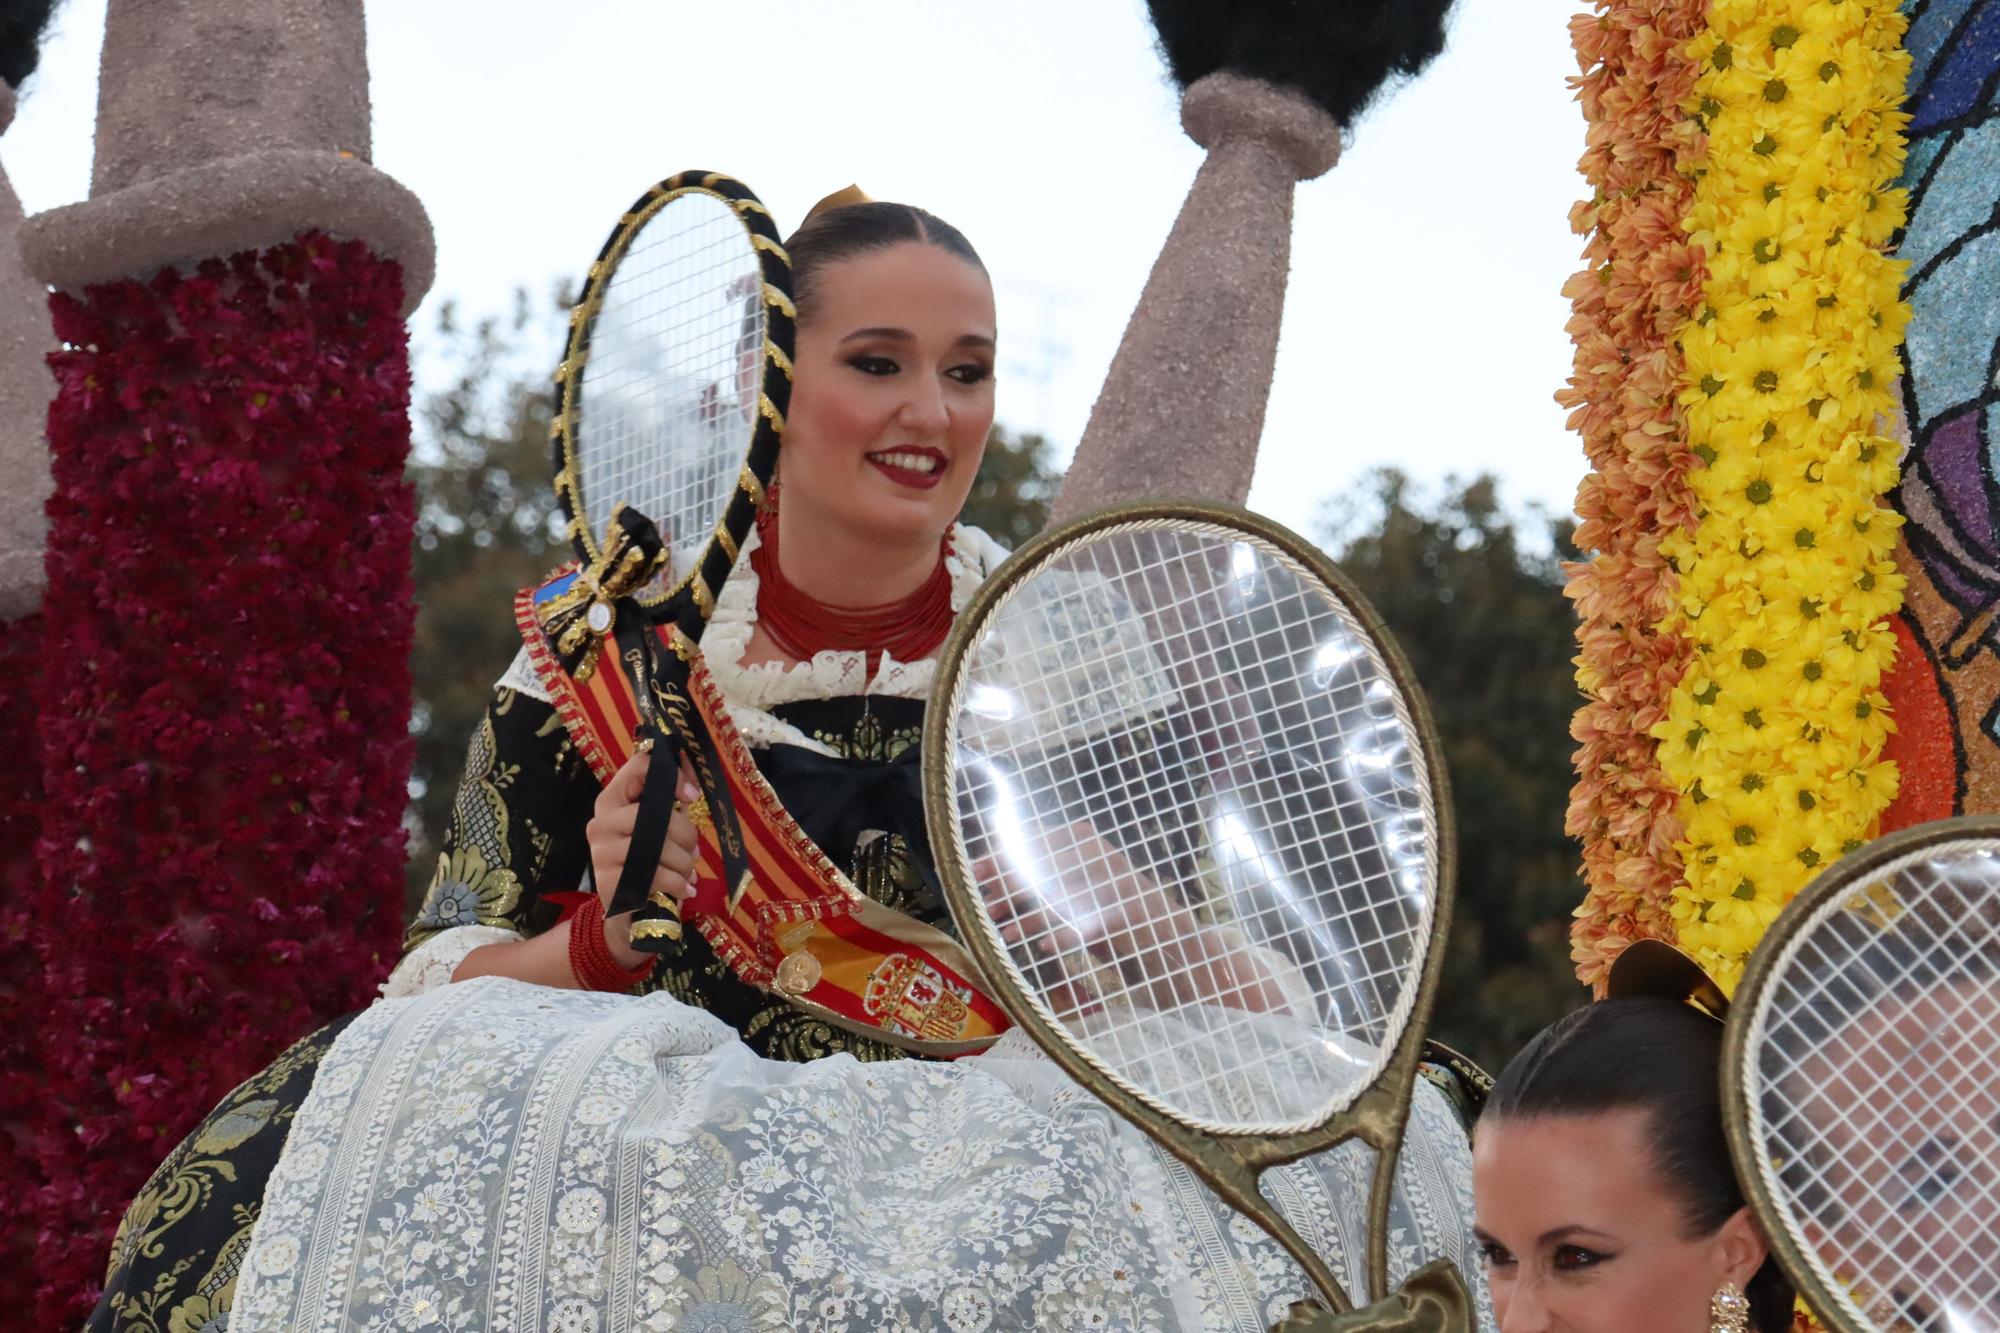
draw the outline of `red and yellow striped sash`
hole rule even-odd
[[[982,1050],[1010,1025],[1004,1013],[982,988],[970,955],[946,933],[865,897],[799,828],[757,768],[698,649],[670,627],[661,627],[663,642],[690,663],[689,693],[717,748],[749,860],[751,878],[732,904],[712,824],[702,826],[697,889],[683,913],[741,980],[782,996],[795,1006],[844,1027],[931,1055],[958,1055]],[[571,571],[517,597],[516,618],[535,670],[584,760],[600,781],[607,781],[631,755],[640,714],[627,673],[607,661],[580,683],[565,669],[543,632],[539,608],[568,587]]]

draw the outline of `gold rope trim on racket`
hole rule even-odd
[[[565,349],[556,377],[559,408],[550,426],[557,495],[567,509],[586,514],[593,498],[585,492],[577,435],[583,423],[579,400],[590,338],[618,269],[645,226],[672,202],[697,193],[725,206],[745,231],[750,251],[766,275],[788,273],[791,265],[770,210],[745,184],[726,173],[687,171],[658,182],[622,215],[612,237],[589,267],[583,290],[571,310]],[[752,443],[739,484],[759,506],[766,491],[752,469],[759,451],[769,453],[768,429],[783,430],[783,415],[769,394],[781,395],[795,375],[791,356],[780,344],[797,318],[796,306],[783,288],[784,277],[763,276],[759,281],[766,328],[762,342],[764,382],[757,413],[769,426],[753,420],[755,432],[765,443]],[[637,596],[642,605],[659,607],[684,594],[707,616],[714,604],[714,590],[705,581],[698,591],[690,583],[702,560],[699,556],[673,586]],[[570,522],[565,535],[587,563],[597,557],[598,535],[584,516]],[[715,520],[714,535],[732,563],[740,552],[740,539],[730,534],[731,510],[727,501]]]

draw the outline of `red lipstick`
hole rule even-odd
[[[921,490],[933,488],[941,481],[947,469],[948,459],[942,451],[924,446],[902,446],[865,455],[867,461],[898,484]]]

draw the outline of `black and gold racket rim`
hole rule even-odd
[[[796,314],[791,295],[791,265],[774,219],[749,186],[723,173],[689,170],[664,179],[643,193],[622,216],[592,264],[570,317],[563,357],[556,372],[551,444],[554,485],[567,521],[567,534],[579,560],[589,569],[601,560],[604,534],[594,530],[588,513],[595,502],[609,506],[625,497],[587,497],[579,432],[584,375],[591,362],[593,331],[613,278],[638,235],[669,204],[692,195],[706,196],[726,207],[743,226],[761,269],[758,301],[764,330],[755,378],[755,417],[735,484],[698,557],[666,585],[637,594],[634,599],[698,638],[756,517],[776,468],[792,385]],[[670,546],[689,534],[668,533]]]

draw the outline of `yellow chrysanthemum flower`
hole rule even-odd
[[[1688,637],[1697,653],[1654,728],[1663,767],[1682,794],[1684,882],[1671,905],[1681,942],[1728,982],[1791,894],[1845,849],[1869,835],[1895,790],[1895,770],[1878,757],[1892,725],[1879,686],[1895,647],[1883,620],[1900,605],[1902,582],[1891,560],[1900,518],[1879,503],[1897,481],[1897,449],[1876,430],[1889,412],[1908,313],[1899,300],[1900,267],[1880,252],[1908,210],[1893,183],[1903,158],[1904,20],[1893,0],[1715,0],[1685,55],[1701,72],[1686,108],[1707,132],[1707,152],[1685,225],[1707,260],[1703,309],[1681,334],[1686,376],[1680,394],[1691,448],[1707,465],[1688,479],[1700,511],[1695,531],[1668,534],[1661,546],[1680,576],[1675,609],[1661,629]]]

